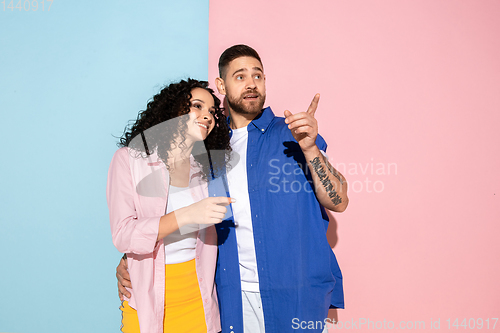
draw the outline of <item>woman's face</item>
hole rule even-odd
[[[194,88],[191,92],[192,97],[190,101],[191,105],[190,109],[187,136],[189,136],[195,141],[205,140],[206,138],[213,129],[215,125],[215,120],[213,115],[215,111],[214,104],[214,100],[211,94],[206,90],[202,88]]]

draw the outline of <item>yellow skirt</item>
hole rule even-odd
[[[196,272],[195,259],[187,262],[176,264],[165,265],[165,277],[166,284],[165,288],[164,333],[172,332],[207,333],[206,321]],[[122,312],[122,326],[121,331],[125,333],[140,333],[138,318],[136,310],[130,307],[125,300],[120,308]]]

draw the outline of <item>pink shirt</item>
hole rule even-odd
[[[168,192],[169,174],[165,165],[156,154],[136,156],[136,151],[128,148],[120,148],[113,156],[108,174],[107,197],[113,243],[120,252],[127,253],[129,271],[132,283],[131,296],[128,300],[130,306],[137,310],[141,332],[163,333],[165,285],[165,254],[163,240],[156,241],[159,229],[159,220],[165,213]],[[216,333],[220,331],[220,320],[214,279],[217,251],[217,238],[214,226],[199,230],[196,246],[196,268],[208,331]],[[193,199],[196,202],[208,196],[207,184],[202,180],[200,170],[191,156],[190,188]]]

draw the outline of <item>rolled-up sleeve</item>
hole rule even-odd
[[[159,221],[162,216],[154,216],[150,217],[138,216],[136,204],[136,189],[133,183],[133,179],[130,166],[128,148],[120,148],[114,155],[108,172],[107,191],[107,200],[110,217],[110,223],[113,242],[118,251],[125,253],[133,253],[143,255],[153,253],[157,240],[159,229]]]

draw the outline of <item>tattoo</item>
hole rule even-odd
[[[334,185],[331,182],[321,163],[320,158],[316,157],[311,161],[310,162],[314,170],[318,176],[329,197],[334,205],[339,205],[342,201],[335,189]]]
[[[327,166],[328,169],[332,174],[334,176],[338,179],[341,185],[345,184],[344,183],[344,181],[338,172],[333,167],[329,162],[324,155],[322,156],[326,166]]]

